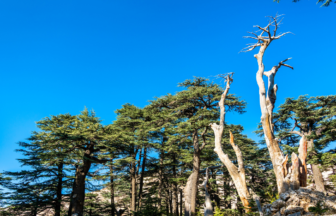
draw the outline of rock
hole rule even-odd
[[[302,207],[296,206],[298,207],[290,207],[285,210],[285,215],[290,215],[296,213],[301,213],[298,215],[303,215],[301,214],[305,211],[304,210]]]
[[[280,212],[277,212],[277,213],[272,216],[281,216]]]
[[[271,204],[267,204],[263,206],[262,211],[263,209],[264,216],[288,216],[305,215],[310,216],[314,215],[308,211],[308,207],[315,207],[319,202],[322,208],[328,208],[328,214],[336,215],[336,200],[336,196],[325,196],[324,193],[318,191],[314,191],[307,188],[301,188],[295,191],[291,190],[287,192],[281,194],[279,199],[275,201]]]
[[[278,210],[286,205],[285,201],[281,200],[283,199],[279,199],[275,201],[271,204],[272,209],[277,209],[277,211],[280,211]]]
[[[300,201],[299,197],[295,196],[291,197],[286,203],[286,206],[299,206],[300,205]]]
[[[326,197],[325,202],[326,205],[331,208],[336,209],[336,196],[329,196],[331,197]]]
[[[290,194],[286,192],[287,193],[284,193],[280,194],[280,199],[284,200],[282,201],[286,201],[290,198]]]
[[[265,204],[262,208],[262,210],[265,216],[272,215],[271,208],[271,204]]]
[[[303,214],[300,212],[295,212],[297,213],[286,215],[289,216],[301,216]]]
[[[265,204],[262,208],[262,210],[265,216],[267,216],[272,215],[271,208],[271,204]]]
[[[310,212],[306,212],[308,213],[304,213],[303,215],[308,216],[314,216],[316,215]]]
[[[320,198],[325,197],[325,194],[322,192],[318,191],[314,191],[304,187],[302,187],[297,190],[298,194],[303,194],[308,195],[315,198]]]

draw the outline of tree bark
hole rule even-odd
[[[183,192],[181,188],[180,190],[180,204],[179,202],[180,206],[180,211],[179,212],[181,216],[183,216]]]
[[[208,192],[207,185],[209,177],[209,172],[207,168],[206,173],[206,177],[203,183],[203,186],[205,190],[205,203],[204,212],[204,216],[211,216],[215,215],[213,213],[213,209],[211,201],[210,194]]]
[[[184,193],[185,195],[185,216],[195,216],[196,214],[196,202],[198,186],[198,182],[200,165],[200,151],[199,147],[198,134],[196,129],[193,134],[193,143],[194,147],[193,162],[193,169],[192,173],[189,177],[186,185]]]
[[[262,115],[261,116],[261,120],[267,147],[270,154],[271,159],[273,166],[274,171],[276,176],[277,186],[279,194],[284,192],[289,189],[289,185],[285,178],[285,174],[284,163],[286,159],[283,154],[279,147],[278,140],[275,138],[273,129],[274,125],[272,119],[273,110],[276,99],[276,95],[278,87],[274,82],[275,76],[278,70],[281,66],[285,66],[292,69],[294,68],[284,63],[289,59],[282,61],[277,65],[273,67],[270,71],[265,72],[264,68],[263,59],[264,54],[267,48],[273,40],[276,40],[289,33],[289,32],[284,33],[280,35],[277,35],[278,23],[279,16],[271,17],[268,25],[264,28],[257,26],[258,29],[261,30],[261,34],[259,35],[252,33],[255,37],[246,36],[250,38],[257,40],[257,43],[251,45],[244,49],[246,52],[251,51],[257,47],[260,47],[258,54],[253,55],[257,60],[258,66],[258,70],[256,76],[256,78],[259,89],[260,106]],[[268,77],[268,90],[266,95],[266,91],[265,84],[263,78],[264,75]],[[273,31],[270,30],[271,26],[275,26]],[[265,33],[267,34],[266,36],[262,35]]]
[[[57,175],[58,180],[56,196],[55,211],[55,216],[60,216],[61,212],[62,195],[63,177],[63,162],[62,162],[58,164],[58,177]]]
[[[141,207],[142,195],[143,189],[143,185],[144,173],[145,169],[146,159],[147,148],[145,146],[144,148],[143,155],[141,172],[140,181],[139,197],[138,208],[139,210]]]
[[[114,216],[115,216],[115,209],[114,194],[114,184],[113,180],[114,182],[113,169],[113,158],[111,159],[110,172],[110,190],[111,196],[110,194],[111,206],[111,214],[109,215]]]
[[[136,191],[137,193],[136,188],[136,172],[135,168],[136,164],[135,162],[132,162],[131,167],[130,173],[131,175],[131,203],[130,210],[134,212],[136,211]]]
[[[260,216],[263,216],[262,205],[261,207],[260,197],[256,194],[254,193],[252,189],[250,189],[250,194],[252,194],[253,200],[256,202],[259,213]]]
[[[159,183],[158,200],[158,207],[160,211],[161,212],[162,210],[162,197],[163,181],[163,168],[164,152],[163,148],[164,146],[164,141],[165,141],[163,137],[160,153],[160,159],[159,176]],[[162,215],[161,213],[159,214]]]
[[[94,148],[90,148],[90,149],[85,151],[83,161],[83,166],[78,166],[76,170],[76,177],[73,192],[73,194],[71,198],[72,205],[71,210],[71,214],[76,214],[79,216],[83,216],[84,203],[85,199],[85,179],[88,172],[91,166],[91,164],[90,155],[93,149]]]
[[[323,178],[322,173],[319,168],[319,165],[315,164],[311,164],[313,175],[314,182],[315,184],[316,190],[321,192],[326,193],[325,186],[324,187],[324,182]],[[313,140],[311,138],[308,143],[308,150],[309,152],[313,152],[315,151],[314,144]]]
[[[172,208],[172,212],[174,216],[179,216],[178,207],[178,196],[177,192],[178,194],[177,184],[175,180],[173,183],[172,196],[172,200],[173,204]],[[173,168],[173,176],[176,180],[177,175],[176,170],[176,166],[177,162],[176,157],[177,156],[173,155],[173,163],[174,161]]]
[[[299,176],[300,186],[303,187],[307,187],[307,168],[306,164],[307,152],[307,141],[305,136],[302,136],[300,140],[299,153]]]
[[[170,212],[169,209],[170,211],[169,205],[169,192],[167,193],[165,199],[166,197],[166,210],[168,216]]]
[[[72,205],[73,201],[72,203],[72,198],[74,194],[74,191],[76,187],[76,180],[77,176],[76,178],[77,171],[75,174],[75,179],[73,183],[73,186],[72,191],[70,195],[70,202],[68,212],[68,216],[72,216]],[[78,165],[75,165],[76,170],[78,169]]]
[[[292,160],[291,175],[290,182],[290,186],[292,190],[296,190],[300,188],[299,171],[299,159],[295,153],[292,153],[292,157],[291,155]]]
[[[172,190],[168,190],[169,204],[169,213],[172,214],[173,214],[173,191]]]
[[[226,75],[226,88],[222,95],[219,103],[220,111],[220,126],[214,123],[210,124],[210,125],[214,132],[215,136],[215,148],[214,150],[223,164],[225,165],[229,172],[232,178],[237,190],[239,196],[242,202],[246,212],[250,211],[249,203],[248,199],[250,198],[249,192],[246,185],[245,172],[242,154],[238,146],[234,144],[234,139],[233,135],[230,130],[230,143],[234,150],[237,157],[239,169],[232,163],[227,154],[223,152],[221,144],[222,135],[224,130],[225,114],[225,99],[227,95],[230,88],[230,85],[232,81],[232,74]]]

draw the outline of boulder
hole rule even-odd
[[[287,193],[284,193],[280,194],[280,199],[284,200],[282,201],[286,201],[290,198],[290,194],[286,192]]]
[[[309,207],[315,207],[318,203],[322,204],[322,208],[329,208],[332,213],[336,212],[336,196],[327,196],[323,193],[318,191],[314,191],[310,189],[306,188],[301,188],[297,190],[289,190],[288,192],[280,194],[280,198],[273,202],[274,203],[264,205],[262,209],[265,216],[282,216],[311,215],[315,214],[309,213]]]
[[[291,215],[297,213],[301,213],[298,215],[302,215],[304,211],[305,210],[301,207],[297,207],[299,206],[295,207],[290,207],[285,210],[285,215]]]

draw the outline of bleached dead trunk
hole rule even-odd
[[[290,133],[295,134],[301,136],[299,152],[300,164],[300,184],[303,188],[307,186],[307,164],[306,166],[307,151],[311,153],[315,151],[314,147],[314,143],[313,139],[307,140],[305,136],[309,136],[313,133],[311,128],[302,130],[302,126],[301,128],[295,121],[295,125]],[[315,164],[312,164],[313,177],[315,184],[316,190],[321,192],[326,193],[324,185],[324,181],[322,175],[322,174],[319,168],[319,165]],[[297,127],[299,127],[300,131],[293,130]]]
[[[319,168],[319,165],[315,164],[312,164],[313,177],[316,189],[316,190],[321,192],[326,193],[325,186],[324,187],[324,182],[323,178],[322,173]],[[313,152],[314,150],[314,143],[312,139],[308,141],[308,150],[309,152]]]
[[[185,197],[185,216],[195,216],[196,214],[196,199],[198,186],[199,170],[200,164],[199,155],[194,155],[197,154],[198,154],[198,152],[194,152],[193,165],[193,171],[191,175],[189,177],[184,191]]]
[[[289,189],[288,181],[285,179],[287,158],[283,154],[279,146],[278,141],[275,137],[273,129],[274,125],[273,124],[272,117],[274,106],[276,99],[276,95],[278,87],[274,82],[275,75],[281,66],[285,66],[292,69],[294,68],[284,63],[291,58],[289,58],[281,62],[277,65],[273,67],[270,71],[265,71],[263,60],[264,54],[267,48],[273,40],[276,40],[289,33],[289,32],[277,35],[278,22],[279,16],[271,17],[269,24],[265,27],[256,26],[261,32],[259,35],[252,33],[255,36],[248,36],[245,38],[251,38],[257,40],[257,43],[253,44],[249,46],[243,50],[245,52],[254,50],[256,47],[260,47],[259,52],[253,56],[257,59],[258,66],[258,70],[256,76],[257,83],[259,88],[260,106],[262,115],[261,116],[261,121],[264,133],[266,144],[268,148],[276,177],[278,190],[279,194],[284,192]],[[268,88],[266,93],[265,84],[263,78],[264,75],[268,77]],[[271,30],[271,26],[275,26],[272,32]],[[267,35],[263,36],[265,32]]]
[[[300,186],[303,187],[307,187],[307,167],[306,163],[307,153],[307,140],[305,136],[302,136],[300,140],[299,153],[299,176]]]
[[[253,189],[250,189],[250,193],[252,196],[254,201],[256,202],[259,213],[260,216],[263,216],[263,213],[260,200],[260,197],[251,190]]]
[[[229,91],[231,82],[233,81],[232,76],[234,74],[230,74],[225,77],[226,81],[226,88],[224,92],[221,97],[219,104],[220,110],[220,124],[218,125],[214,123],[210,124],[210,125],[214,132],[215,136],[215,148],[214,150],[223,164],[227,167],[229,173],[232,178],[238,192],[238,194],[242,202],[246,212],[250,212],[249,201],[250,195],[248,190],[246,186],[245,176],[245,172],[242,154],[238,146],[234,144],[234,139],[233,135],[230,130],[230,143],[234,150],[237,157],[239,169],[232,163],[227,154],[223,152],[221,144],[222,135],[224,130],[225,114],[225,99]]]
[[[206,172],[206,178],[203,183],[203,186],[205,190],[205,203],[204,212],[204,216],[213,216],[213,209],[210,197],[210,194],[208,192],[207,185],[209,177],[209,171],[207,167]]]
[[[292,153],[291,159],[292,159],[291,173],[290,178],[290,186],[292,190],[296,190],[299,189],[300,185],[299,174],[299,159],[295,153]]]

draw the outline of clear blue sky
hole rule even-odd
[[[285,13],[285,19],[279,31],[291,31],[296,35],[289,35],[274,43],[266,53],[265,61],[266,69],[270,69],[273,65],[286,58],[293,57],[289,64],[294,65],[295,71],[285,68],[281,69],[277,75],[276,82],[279,86],[277,106],[287,97],[297,97],[304,94],[312,96],[335,94],[336,65],[335,61],[336,39],[336,3],[325,9],[316,4],[316,0],[303,0],[298,3],[293,3],[289,0],[282,0],[279,4],[269,0],[245,0],[237,1],[215,0],[211,1],[199,0],[159,0],[147,1],[113,0],[90,1],[65,0],[51,1],[42,0],[28,1],[11,0],[0,2],[0,39],[1,103],[0,112],[2,116],[0,123],[0,172],[4,170],[19,170],[20,166],[16,159],[21,156],[13,150],[18,147],[16,143],[29,137],[31,131],[36,130],[35,122],[47,116],[65,113],[78,114],[85,106],[96,111],[107,125],[115,119],[114,110],[120,108],[122,104],[131,103],[142,108],[155,96],[160,96],[178,91],[177,83],[196,76],[208,77],[225,72],[235,72],[234,82],[230,91],[248,102],[247,111],[244,115],[229,114],[227,119],[230,123],[241,124],[246,128],[245,132],[250,138],[258,139],[253,133],[260,119],[257,85],[255,79],[257,67],[256,61],[253,57],[254,51],[249,53],[237,53],[250,41],[241,37],[254,30],[253,25],[266,25],[266,16]]]

